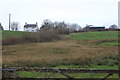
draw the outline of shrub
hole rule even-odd
[[[60,40],[61,38],[59,35],[58,31],[56,30],[50,30],[46,31],[41,31],[37,32],[38,40],[40,42],[47,42],[56,40]]]
[[[2,40],[2,45],[14,45],[19,43],[23,43],[24,41],[22,39],[18,38],[10,38],[8,39]]]
[[[2,39],[2,44],[5,45],[12,45],[22,43],[27,43],[40,42],[47,42],[56,40],[60,40],[61,38],[57,30],[50,30],[46,31],[39,31],[35,33],[27,33],[22,36],[22,38],[11,38],[3,40]]]
[[[23,40],[27,42],[47,42],[55,40],[59,40],[60,38],[60,37],[57,31],[56,30],[52,30],[44,31],[40,30],[42,31],[39,31],[35,33],[27,34],[23,35]]]
[[[38,42],[38,37],[36,33],[30,33],[28,34],[24,34],[22,38],[24,40],[22,41],[29,42]]]

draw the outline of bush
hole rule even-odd
[[[3,40],[2,39],[2,44],[5,45],[13,45],[21,43],[27,43],[40,42],[47,42],[56,40],[60,40],[61,38],[57,30],[50,30],[46,31],[39,31],[35,33],[28,33],[23,35],[22,38],[11,38]]]
[[[37,32],[38,40],[40,42],[47,42],[56,40],[60,40],[61,38],[57,30],[50,30],[46,31],[41,31]]]
[[[30,33],[28,34],[24,34],[22,38],[24,40],[22,41],[29,42],[38,42],[38,37],[36,33]]]

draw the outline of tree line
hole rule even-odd
[[[67,23],[63,22],[65,21],[60,22],[54,21],[56,22],[53,22],[47,19],[45,20],[44,20],[40,28],[40,31],[42,31],[55,30],[59,32],[57,33],[64,34],[68,34],[76,31],[82,29],[81,26],[80,26],[76,23],[71,23],[73,24]]]
[[[64,21],[58,22],[59,21],[52,22],[51,20],[47,19],[43,20],[43,21],[39,29],[39,31],[55,30],[56,30],[61,34],[67,34],[78,31],[86,29],[89,25],[84,26],[86,27],[81,28],[81,26],[76,23],[65,23]],[[14,31],[19,31],[19,27],[20,29],[19,24],[18,22],[12,22],[10,26],[11,26],[11,30]],[[118,26],[114,24],[113,23],[110,27],[109,25],[109,29],[118,29]],[[1,23],[0,24],[0,30],[4,30],[4,29]]]

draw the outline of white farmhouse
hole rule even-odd
[[[11,25],[12,32],[13,31],[18,31],[18,23],[14,23],[14,21]]]
[[[24,31],[31,32],[36,32],[38,29],[37,21],[36,24],[29,24],[25,23],[24,27]]]

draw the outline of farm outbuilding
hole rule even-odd
[[[87,25],[84,29],[84,30],[89,31],[100,31],[105,30],[105,26],[99,26]]]
[[[105,29],[104,25],[103,27],[91,27],[88,29],[92,30],[96,30]]]

